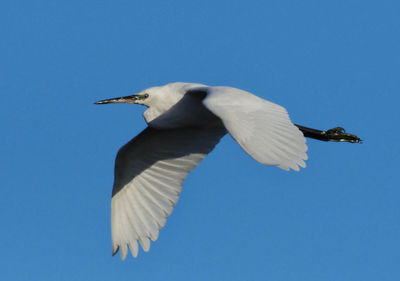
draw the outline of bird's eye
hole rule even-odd
[[[149,97],[149,94],[145,93],[143,96],[144,100],[145,99]]]

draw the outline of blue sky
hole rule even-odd
[[[2,135],[0,139],[2,194],[1,198],[0,266],[1,280],[319,280],[365,280],[400,280],[400,218],[398,174],[400,132],[399,128],[400,58],[400,5],[398,1],[281,1],[5,1],[0,3],[0,89],[1,93],[0,118]],[[142,118],[143,107],[128,105],[94,106],[93,102],[100,99],[131,94],[145,88],[174,81],[197,82],[212,85],[227,85],[245,89],[286,107],[293,121],[311,127],[326,129],[340,125],[364,139],[364,144],[326,143],[309,140],[308,167],[299,173],[263,166],[247,156],[228,135],[220,144],[185,181],[180,201],[149,252],[122,262],[119,257],[111,257],[110,206],[114,159],[117,149],[147,126]]]

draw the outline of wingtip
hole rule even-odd
[[[112,256],[114,256],[119,252],[120,248],[118,245],[115,249],[113,246],[112,252]],[[126,253],[124,254],[125,253],[121,250],[120,252],[121,256],[121,260],[124,261],[126,258]]]
[[[113,247],[112,250],[112,256],[114,256],[118,253],[119,249],[118,245],[117,247]]]
[[[148,252],[150,249],[150,241],[148,237],[143,237],[142,239],[141,237],[139,241],[141,245],[143,250],[146,252]]]

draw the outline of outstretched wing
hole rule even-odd
[[[202,102],[209,110],[221,119],[224,125],[230,134],[249,155],[261,163],[267,165],[277,166],[285,170],[293,169],[298,171],[300,166],[304,168],[306,165],[304,161],[308,159],[306,154],[307,148],[306,141],[300,130],[291,122],[288,114],[285,108],[260,98],[246,91],[228,87],[211,87],[207,88],[207,96]]]
[[[170,215],[182,189],[181,185],[188,173],[198,165],[201,161],[215,146],[226,133],[225,129],[218,128],[214,129],[193,129],[189,128],[161,130],[148,127],[120,149],[117,155],[115,165],[115,176],[111,206],[112,250],[114,255],[120,250],[122,260],[126,257],[129,247],[135,258],[139,252],[138,241],[144,250],[148,251],[150,247],[150,239],[154,241],[158,238],[159,230],[166,224],[166,218]]]

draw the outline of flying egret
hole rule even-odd
[[[139,104],[148,107],[143,115],[148,127],[121,148],[116,157],[111,207],[112,251],[113,256],[120,250],[121,258],[125,260],[129,247],[134,258],[138,255],[139,248],[138,241],[146,253],[150,247],[150,240],[157,240],[160,229],[166,224],[166,218],[170,215],[182,189],[182,183],[186,177],[216,145],[225,134],[229,133],[235,140],[252,158],[265,165],[276,166],[287,171],[291,169],[298,171],[300,167],[306,168],[307,153],[306,137],[327,141],[342,141],[359,143],[360,139],[354,135],[347,134],[339,127],[325,131],[317,130],[293,124],[285,108],[256,96],[246,91],[230,87],[212,87],[200,84],[178,82],[144,90],[134,95],[97,101],[96,104],[122,103]]]

